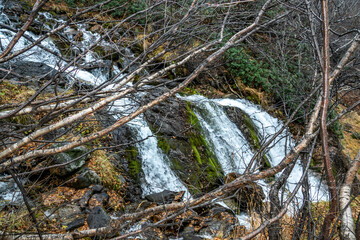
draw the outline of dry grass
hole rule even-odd
[[[360,116],[357,112],[353,111],[352,111],[347,114],[341,119],[340,118],[340,122],[342,125],[344,130],[343,131],[344,138],[342,140],[341,138],[341,143],[344,148],[343,150],[344,154],[352,159],[354,159],[358,150],[360,149],[360,139],[353,138],[353,134],[356,133],[360,134]],[[345,107],[343,106],[339,106],[338,110],[339,112],[345,109]]]
[[[89,162],[89,168],[93,170],[101,177],[103,185],[110,189],[116,190],[120,190],[122,185],[123,184],[119,178],[119,175],[121,175],[121,172],[112,165],[110,161],[112,157],[108,157],[105,151],[101,150],[96,150],[98,151],[93,152],[91,156],[91,158]]]
[[[16,103],[20,103],[25,101],[26,100],[35,93],[35,90],[33,89],[28,88],[24,86],[18,86],[6,81],[4,81],[0,83],[0,104]]]

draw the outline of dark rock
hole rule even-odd
[[[184,240],[200,240],[204,239],[191,233],[183,233],[185,234],[181,234],[181,238]]]
[[[1,4],[4,4],[4,11],[9,15],[17,15],[25,13],[25,9],[24,6],[26,3],[19,2],[15,1],[5,1],[5,2]]]
[[[87,169],[89,168],[85,168],[80,171],[80,173],[72,181],[68,183],[68,185],[77,189],[85,188],[90,186],[91,185],[100,183],[101,179],[94,171]]]
[[[95,185],[90,188],[92,189],[94,193],[99,193],[103,191],[104,189],[104,187],[100,185]]]
[[[99,228],[108,226],[110,222],[110,218],[107,214],[103,209],[102,207],[98,206],[96,206],[91,212],[87,218],[87,222],[89,226],[90,229]]]
[[[20,77],[24,78],[28,77],[30,79],[34,79],[34,81],[37,81],[37,79],[50,79],[54,77],[57,73],[58,71],[55,69],[49,66],[44,63],[39,62],[23,61],[16,61],[16,62],[9,64],[11,63],[0,64],[1,67],[8,70],[12,70],[10,74],[6,73],[8,72],[0,71],[0,78],[6,77],[9,78],[16,78]]]
[[[68,231],[70,231],[80,227],[84,225],[85,223],[85,218],[80,218],[76,219],[65,225],[67,226],[65,230]]]
[[[179,193],[167,190],[163,190],[165,191],[159,193],[155,193],[148,195],[145,196],[146,199],[151,202],[155,202],[159,204],[167,203],[171,203],[173,200],[174,202],[175,196]]]
[[[92,208],[96,207],[97,206],[103,206],[107,204],[110,198],[110,196],[105,192],[101,192],[103,193],[98,193],[93,195],[89,201],[89,207]]]
[[[91,197],[93,193],[93,190],[91,189],[85,192],[85,193],[79,201],[79,206],[80,204],[81,209],[85,209],[87,207],[89,200]]]
[[[79,169],[84,165],[87,158],[87,156],[82,156],[82,154],[83,155],[88,152],[87,148],[83,146],[80,146],[65,152],[61,153],[60,153],[54,156],[54,163],[56,164],[60,164],[69,163],[67,165],[52,169],[51,172],[54,173],[59,176],[64,176],[70,174]],[[82,157],[74,161],[73,160],[81,156]]]

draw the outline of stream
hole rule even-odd
[[[258,106],[244,99],[211,99],[198,95],[193,95],[184,97],[177,96],[183,100],[190,102],[196,106],[194,112],[199,120],[201,128],[209,145],[215,154],[225,174],[232,172],[243,173],[254,154],[242,132],[238,128],[228,117],[224,111],[224,107],[232,107],[239,108],[251,118],[259,133],[262,143],[273,135],[284,125],[281,121],[273,117]],[[141,185],[143,192],[143,196],[165,190],[178,191],[185,191],[190,198],[190,193],[176,174],[171,170],[169,159],[158,146],[158,142],[156,136],[152,131],[142,115],[140,115],[127,124],[135,136],[137,141],[136,146],[139,152],[142,164],[142,169],[144,176],[141,180]],[[71,66],[66,71],[69,81],[84,81],[94,86],[98,85],[109,80],[111,76],[118,74],[120,70],[115,67],[109,73],[99,68],[88,71]],[[295,144],[289,132],[285,130],[268,149],[267,156],[272,166],[277,165],[291,149]],[[35,47],[11,61],[23,60],[43,63],[57,70],[62,69],[66,64],[57,57],[38,47]],[[316,201],[328,200],[327,189],[321,183],[316,173],[309,173],[311,200]],[[132,99],[123,98],[114,102],[107,110],[119,118],[139,107]],[[20,194],[15,184],[11,182],[0,182],[0,201],[16,201]],[[83,33],[83,40],[79,41],[77,46],[80,50],[84,50],[92,43],[100,38],[98,34],[87,31],[85,25],[79,25],[78,29]],[[302,165],[297,162],[287,182],[286,191],[292,191],[302,175]],[[15,33],[5,29],[0,29],[1,46],[6,47],[15,34]],[[88,51],[83,60],[86,63],[103,62],[94,51]],[[55,24],[63,24],[64,20],[54,19],[49,13],[40,13],[38,17],[44,18]],[[48,38],[42,44],[56,53],[61,54],[52,39]],[[0,22],[12,26],[14,25],[2,11],[2,1],[0,0]],[[20,50],[31,43],[31,42],[22,37],[12,51]],[[68,27],[61,33],[73,40],[73,29]],[[268,192],[269,185],[262,180],[257,183],[263,187],[264,192]],[[26,36],[36,39],[40,38],[35,33],[26,32]],[[106,41],[101,41],[99,45],[107,45]],[[303,197],[300,190],[297,197]],[[110,85],[105,89],[110,89],[115,85]],[[124,77],[120,74],[119,78]]]

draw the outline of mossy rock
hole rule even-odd
[[[158,146],[168,157],[170,161],[170,167],[176,174],[187,186],[189,190],[192,194],[204,193],[212,190],[222,184],[222,180],[223,174],[222,169],[210,147],[207,143],[204,137],[196,115],[192,112],[190,103],[187,104],[177,99],[170,99],[165,106],[158,106],[148,113],[146,118],[153,133],[157,134]],[[171,115],[170,117],[164,119],[164,115]]]
[[[129,174],[133,179],[138,180],[139,176],[140,171],[141,173],[142,166],[141,161],[138,157],[138,150],[137,148],[132,146],[125,149],[125,156],[127,160],[129,169]]]
[[[232,107],[226,107],[226,112],[231,121],[235,123],[243,134],[247,141],[250,145],[251,149],[255,152],[259,150],[261,147],[261,143],[258,131],[255,125],[249,115],[248,116],[245,112],[238,108]],[[260,170],[264,170],[270,168],[271,168],[271,164],[269,160],[266,155],[263,154],[260,159]],[[270,182],[273,179],[269,179]]]
[[[69,163],[67,165],[51,169],[51,172],[54,173],[59,176],[65,176],[73,173],[78,170],[83,166],[84,166],[86,159],[87,161],[87,156],[85,155],[88,151],[86,147],[82,146],[80,146],[58,154],[57,153],[54,157],[54,163],[56,164],[60,164]],[[76,160],[75,161],[76,158],[80,158]]]

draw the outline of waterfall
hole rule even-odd
[[[204,97],[199,95],[193,95],[186,97],[178,97],[180,98],[195,103],[197,107],[193,110],[199,120],[200,125],[204,132],[214,151],[225,174],[232,172],[243,172],[251,159],[253,154],[248,143],[242,133],[237,127],[226,115],[220,106]]]
[[[219,160],[221,165],[226,173],[233,171],[240,173],[246,168],[253,154],[249,146],[241,132],[231,121],[221,107],[234,107],[238,108],[250,116],[258,131],[263,142],[270,138],[279,130],[283,127],[282,122],[261,109],[260,107],[244,99],[208,99],[203,96],[197,95],[192,95],[185,97],[178,97],[184,100],[192,102],[196,107],[193,111],[199,119],[208,141],[214,145],[215,152]],[[279,164],[284,157],[291,149],[295,145],[289,132],[285,129],[273,142],[269,147],[267,154],[272,166]],[[309,178],[311,200],[317,201],[328,200],[328,196],[326,187],[322,185],[314,173],[310,171]],[[298,162],[294,167],[287,181],[287,190],[292,192],[302,175],[302,166]],[[302,193],[299,191],[297,196],[302,199]],[[267,188],[263,188],[267,192]]]
[[[211,100],[199,95],[186,96],[182,99],[193,102],[197,107],[194,112],[198,118],[207,140],[215,153],[225,173],[236,172],[242,173],[253,156],[250,146],[243,134],[227,116],[222,107],[227,106],[236,107],[248,114],[257,128],[263,142],[270,137],[283,126],[282,122],[268,114],[259,107],[243,99],[215,99]],[[136,145],[140,154],[144,176],[141,183],[144,195],[165,190],[182,191],[188,192],[186,188],[172,171],[169,166],[169,160],[158,147],[157,139],[146,122],[141,115],[127,124],[134,133],[138,142]],[[57,70],[61,70],[66,64],[56,56],[43,50],[37,46],[13,60],[24,60],[44,63]],[[267,155],[273,166],[279,163],[294,144],[289,131],[284,131],[269,148]],[[109,80],[109,74],[105,74],[99,69],[90,72],[71,66],[66,71],[70,79],[84,81],[95,86]],[[138,107],[135,102],[128,98],[116,100],[108,110],[121,117]],[[83,34],[83,40],[77,42],[77,49],[84,50],[95,41],[100,40],[100,35],[86,30],[86,25],[79,24],[78,28]],[[327,200],[326,189],[322,187],[314,174],[310,172],[311,196],[317,200]],[[300,164],[296,164],[288,180],[287,188],[291,191],[302,175],[302,168]],[[6,29],[0,29],[0,40],[5,49],[16,33]],[[103,61],[92,51],[88,51],[82,60],[86,63]],[[48,38],[41,43],[56,53],[61,54],[52,39]],[[12,52],[22,49],[32,42],[22,37],[15,46]],[[49,13],[39,13],[39,17],[42,17],[57,24],[64,24],[63,20],[53,18]],[[2,1],[0,0],[0,22],[12,26],[11,22],[2,11]],[[5,199],[10,199],[10,193],[4,190],[5,183],[0,183],[0,192]],[[73,39],[73,29],[66,27],[62,33],[71,40]],[[25,35],[35,40],[40,37],[30,32],[26,32]],[[267,192],[267,185],[263,181],[259,182]],[[99,44],[104,47],[107,43],[103,39]],[[114,74],[120,73],[118,69],[114,67]],[[112,89],[113,85],[109,85],[106,89]],[[50,30],[52,26],[47,26]]]
[[[143,196],[153,193],[161,192],[165,190],[178,191],[186,191],[186,197],[191,197],[186,187],[181,182],[177,176],[173,173],[169,166],[169,160],[158,146],[157,138],[153,134],[147,122],[144,120],[142,115],[138,116],[127,124],[136,135],[136,140],[139,141],[136,145],[140,154],[141,158],[142,170],[144,174],[144,179],[141,180],[141,184],[143,192]],[[110,111],[114,112],[119,118],[124,114],[128,114],[137,107],[133,101],[127,98],[123,98],[115,101],[111,107]]]
[[[158,192],[165,190],[180,191],[185,191],[189,197],[187,189],[170,169],[167,157],[162,152],[158,147],[156,138],[151,131],[143,116],[139,116],[127,124],[135,134],[138,141],[137,145],[142,162],[142,168],[144,175],[142,182],[143,195]],[[41,62],[55,69],[59,70],[66,64],[54,55],[36,46],[24,54],[23,54],[16,59],[37,62]],[[71,67],[66,70],[72,78],[89,83],[93,85],[97,85],[108,80],[108,76],[98,69],[91,72],[79,69],[75,67]],[[137,108],[136,104],[128,98],[118,100],[113,103],[109,110],[119,117],[123,114],[129,113]],[[84,50],[94,42],[99,40],[100,35],[86,30],[84,25],[77,26],[83,33],[83,40],[78,42],[77,46],[80,50]],[[5,29],[0,29],[0,38],[4,48],[8,45],[15,33]],[[97,62],[102,61],[94,52],[88,51],[84,58],[85,63]],[[5,183],[0,183],[0,192],[5,200],[15,197],[10,192],[3,190],[10,187]],[[42,44],[56,53],[61,54],[50,37],[42,42]],[[14,47],[13,52],[21,49],[30,44],[30,41],[22,37]],[[43,17],[49,21],[64,24],[63,20],[53,18],[51,14],[47,13],[39,13],[38,17]],[[1,12],[0,19],[1,23],[12,25],[6,15]],[[69,39],[72,39],[72,28],[66,27],[63,32]],[[31,32],[26,32],[25,34],[35,40],[40,38]],[[119,73],[119,69],[114,66],[114,74]],[[107,45],[106,41],[100,41],[101,46]],[[110,90],[115,86],[110,85],[105,89]],[[0,11],[2,8],[2,3],[0,0]],[[52,30],[49,25],[47,30]]]

